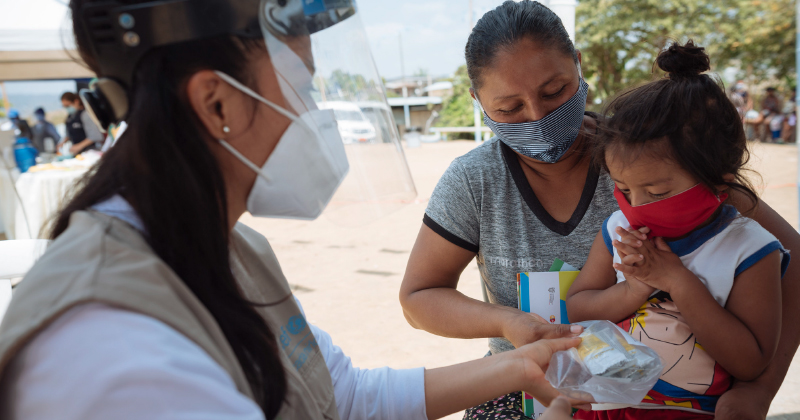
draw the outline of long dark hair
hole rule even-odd
[[[253,303],[244,298],[231,270],[226,189],[219,165],[207,144],[212,139],[192,110],[185,91],[188,78],[197,71],[205,69],[220,70],[247,84],[250,80],[245,69],[256,48],[266,51],[260,42],[225,36],[160,47],[149,52],[137,66],[130,92],[130,110],[126,119],[129,128],[83,180],[75,196],[60,212],[54,222],[51,238],[55,239],[68,228],[70,215],[118,194],[126,198],[135,209],[146,230],[144,237],[157,256],[174,271],[214,317],[239,361],[257,402],[268,420],[274,418],[282,405],[287,391],[287,384],[275,337]],[[75,31],[76,41],[81,57],[93,71],[100,73],[83,32]],[[81,7],[85,0],[72,0],[70,4],[73,19],[79,19]]]
[[[754,210],[758,202],[758,197],[750,182],[744,175],[749,156],[743,125],[738,112],[727,96],[721,83],[709,74],[702,74],[710,69],[710,59],[703,49],[690,40],[684,45],[674,43],[657,56],[656,65],[667,73],[666,77],[623,92],[607,105],[594,152],[595,162],[605,166],[606,151],[610,150],[626,161],[634,160],[639,153],[650,153],[673,160],[713,192],[721,184],[741,192],[753,202],[750,211]],[[734,182],[727,182],[723,177],[727,174],[734,174]]]
[[[480,77],[483,69],[491,67],[497,53],[512,46],[521,39],[529,38],[542,45],[550,46],[573,58],[576,64],[578,63],[577,53],[571,40],[559,17],[547,7],[536,1],[525,0],[518,2],[508,0],[493,10],[486,13],[478,20],[469,37],[465,49],[465,55],[468,73],[473,89],[478,90],[481,84]]]

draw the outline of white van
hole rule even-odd
[[[398,138],[396,122],[393,117],[391,109],[385,102],[371,101],[356,102],[361,109],[366,118],[371,122],[376,129],[376,143],[391,143],[393,138]]]
[[[376,138],[376,131],[374,126],[365,116],[359,106],[354,103],[343,101],[330,101],[318,103],[320,109],[332,109],[338,124],[338,128],[344,144],[363,143],[374,143]]]

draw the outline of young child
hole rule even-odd
[[[730,387],[733,379],[748,381],[757,377],[769,365],[778,344],[781,318],[780,281],[790,258],[776,238],[754,221],[739,214],[725,199],[757,203],[757,196],[741,172],[749,156],[740,116],[718,83],[703,71],[709,70],[709,57],[690,41],[684,45],[674,44],[658,56],[657,65],[669,74],[665,78],[628,91],[612,102],[598,141],[597,156],[616,183],[615,196],[621,208],[605,221],[581,272],[567,295],[567,309],[570,322],[601,319],[612,321],[658,353],[665,364],[660,379],[639,405],[631,407],[607,404],[596,404],[593,411],[578,411],[576,419],[665,419],[712,418],[718,398]]]

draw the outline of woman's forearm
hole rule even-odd
[[[503,337],[503,326],[509,322],[511,318],[522,313],[516,309],[487,303],[473,299],[452,288],[433,288],[416,291],[401,298],[404,314],[409,323],[415,328],[424,330],[440,336],[455,338],[476,338]]]
[[[585,290],[568,297],[566,302],[568,315],[571,322],[578,322],[590,320],[607,320],[616,323],[630,316],[638,310],[647,301],[648,296],[635,294],[626,282],[621,282],[602,290]]]
[[[425,389],[426,411],[429,419],[435,419],[485,402],[502,395],[521,390],[525,385],[522,364],[509,352],[501,354],[451,366],[425,370]]]
[[[546,405],[560,394],[545,379],[545,371],[553,354],[577,346],[581,340],[577,338],[562,338],[551,340],[541,340],[514,350],[457,365],[428,370],[424,373],[426,410],[428,418],[433,419],[470,407],[483,403],[497,397],[516,391],[526,391]]]

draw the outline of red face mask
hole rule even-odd
[[[672,238],[683,236],[693,230],[711,216],[728,196],[725,192],[718,197],[702,184],[698,184],[693,187],[676,195],[657,201],[637,206],[631,206],[624,194],[616,186],[614,193],[616,199],[622,212],[630,223],[632,228],[637,229],[646,226],[650,228],[651,232],[648,236]]]

